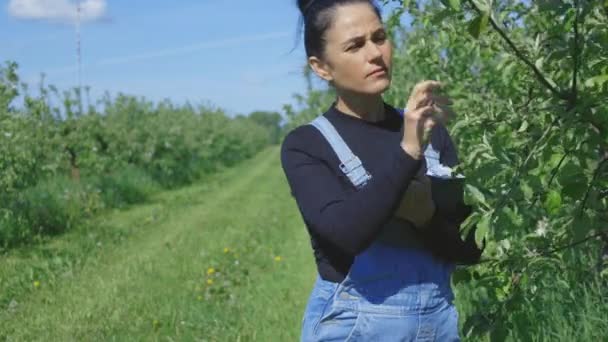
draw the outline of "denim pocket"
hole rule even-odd
[[[320,320],[326,313],[332,305],[339,284],[331,282],[318,278],[309,299],[302,323],[303,329],[313,334],[315,333]]]
[[[363,317],[361,313],[355,310],[332,305],[328,311],[320,319],[314,330],[315,337],[320,341],[330,340],[335,341],[351,341],[359,335],[361,322]]]

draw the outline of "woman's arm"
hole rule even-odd
[[[406,220],[412,223],[416,228],[422,228],[428,224],[436,211],[436,204],[432,196],[431,181],[426,175],[419,173],[412,181],[400,202],[399,206],[395,212],[395,216]],[[439,150],[440,156],[440,161],[443,165],[453,167],[458,163],[458,158],[455,146],[449,135],[447,129],[442,125],[434,125],[432,132],[432,140],[433,147]]]
[[[394,148],[386,152],[383,162],[367,185],[355,192],[346,191],[337,176],[324,161],[309,154],[303,147],[314,138],[309,136],[302,127],[287,134],[281,147],[281,163],[296,202],[304,219],[318,235],[327,240],[350,255],[356,255],[368,247],[381,230],[384,224],[393,214],[411,180],[419,169],[421,162],[409,156],[399,144],[395,144]]]

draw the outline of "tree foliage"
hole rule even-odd
[[[10,62],[0,69],[0,247],[27,240],[35,235],[60,232],[72,226],[85,214],[91,214],[102,208],[135,202],[142,199],[141,187],[151,183],[165,188],[189,183],[207,174],[242,161],[277,139],[276,115],[257,114],[250,118],[230,118],[222,110],[187,104],[176,105],[167,100],[156,104],[146,99],[120,93],[114,97],[107,94],[96,105],[86,104],[88,89],[82,95],[78,88],[62,92],[41,82],[36,96],[31,95],[27,84],[20,83],[16,63]],[[18,99],[23,99],[23,105],[15,106]]]
[[[448,127],[458,146],[461,161],[460,170],[467,178],[466,200],[477,208],[465,225],[465,231],[478,224],[477,240],[488,239],[483,264],[458,270],[454,277],[456,283],[467,287],[473,311],[464,316],[463,335],[487,336],[492,340],[528,340],[551,336],[539,322],[547,322],[551,314],[542,310],[552,298],[560,298],[565,308],[576,308],[578,304],[575,294],[599,276],[606,279],[608,269],[605,263],[608,251],[608,60],[608,5],[602,1],[568,0],[550,0],[521,2],[509,0],[433,0],[429,1],[385,0],[400,5],[386,21],[394,43],[392,86],[385,94],[385,101],[403,108],[414,84],[426,78],[443,81],[458,116]],[[322,112],[317,99],[332,96],[315,90],[301,101],[312,105],[291,118],[295,126]],[[404,12],[412,17],[411,27],[402,27],[399,20]],[[592,334],[599,339],[604,338],[607,327]]]

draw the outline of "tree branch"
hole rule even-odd
[[[533,99],[533,87],[530,87],[528,90],[528,98],[526,102],[515,108],[518,112],[524,108],[527,108]]]
[[[598,165],[595,171],[592,179],[587,188],[585,195],[581,204],[581,207],[579,213],[579,217],[581,217],[582,216],[591,190],[599,174],[604,163],[608,162],[608,158],[604,157]]]
[[[566,245],[553,248],[554,249],[547,250],[540,254],[540,255],[544,256],[548,256],[556,252],[576,246],[584,243],[589,241],[590,240],[601,236],[606,233],[606,230],[602,230],[595,234],[594,234],[582,239]]]
[[[587,242],[595,238],[603,236],[608,233],[608,230],[601,230],[596,233],[582,239],[569,244],[555,247],[544,251],[538,252],[538,256],[548,256],[556,252],[566,249],[571,248],[576,246]],[[470,266],[475,266],[480,264],[492,262],[498,262],[505,261],[513,257],[508,255],[505,257],[500,259],[498,258],[486,258],[481,260],[476,264]]]
[[[510,184],[509,185],[509,189],[507,193],[502,196],[498,204],[497,204],[495,212],[501,210],[505,203],[507,199],[512,192],[517,181],[519,181],[519,177],[523,172],[524,169],[527,165],[529,161],[536,152],[536,148],[542,145],[541,142],[548,136],[551,131],[559,121],[559,117],[556,117],[543,133],[543,134],[538,140],[533,150],[528,153],[526,158],[517,170]]]
[[[546,87],[558,98],[564,100],[568,100],[569,96],[561,92],[550,83],[548,81],[544,76],[540,70],[531,62],[527,59],[525,55],[520,51],[506,34],[497,24],[490,12],[490,14],[488,15],[490,23],[494,29],[505,41],[514,52],[517,57],[529,67],[530,67],[541,83]],[[468,0],[468,2],[481,16],[483,12],[478,8],[478,7],[472,0]]]
[[[572,151],[565,151],[567,152],[563,155],[558,164],[552,171],[552,173],[549,181],[547,185],[547,190],[551,185],[554,179],[562,165],[565,160],[570,153]],[[539,196],[535,196],[535,198],[532,204],[531,203],[531,207],[535,207],[534,206],[540,197],[540,194]]]
[[[573,60],[572,85],[570,103],[569,105],[573,107],[576,103],[578,94],[577,87],[577,75],[579,62],[579,58],[581,53],[579,46],[579,33],[578,29],[579,23],[579,0],[574,0],[575,11],[574,34],[574,43]]]

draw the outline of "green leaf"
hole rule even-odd
[[[491,341],[506,341],[508,336],[509,336],[509,330],[503,325],[498,325],[493,329],[491,330],[489,336]]]
[[[481,191],[474,186],[469,184],[467,184],[466,187],[469,192],[475,200],[477,203],[481,203],[482,204],[487,205],[487,203],[485,197]]]
[[[520,188],[526,200],[530,200],[534,194],[534,191],[527,182],[522,181],[520,184]]]
[[[574,182],[565,185],[562,190],[564,194],[565,195],[571,197],[575,199],[579,199],[583,197],[583,196],[586,191],[586,187],[585,189],[586,182],[574,183]]]
[[[606,75],[601,75],[590,78],[586,80],[584,84],[585,84],[586,87],[592,87],[596,86],[600,87],[605,83],[608,81],[608,74],[604,74]]]
[[[517,131],[519,133],[525,132],[528,129],[529,125],[528,121],[526,120],[524,120],[521,125]]]
[[[587,179],[582,168],[571,161],[567,161],[561,168],[559,172],[558,177],[559,183],[563,186],[562,190],[562,194],[577,199],[581,198],[585,192],[587,187]]]
[[[453,272],[452,277],[452,279],[455,285],[459,283],[466,282],[467,282],[471,280],[471,275],[468,269],[464,268],[458,268]]]
[[[574,242],[579,241],[586,237],[588,233],[594,229],[595,225],[594,220],[590,218],[587,214],[585,214],[579,217],[578,214],[572,221],[568,230],[567,231],[570,236],[570,242]]]
[[[551,78],[549,76],[545,75],[545,78],[548,83],[554,88],[558,87],[557,86],[556,82]]]
[[[478,7],[481,12],[487,15],[490,11],[491,4],[487,1],[489,0],[473,0],[473,1],[477,7]]]
[[[450,7],[454,10],[459,10],[461,5],[460,2],[460,0],[449,0],[449,3]]]
[[[513,209],[507,206],[505,206],[503,210],[504,215],[508,218],[510,222],[509,223],[515,226],[521,226],[524,222],[522,215],[518,212],[518,208]],[[507,240],[503,240],[507,242],[509,241]]]
[[[544,57],[542,57],[538,58],[535,62],[535,66],[540,70],[542,70],[542,69],[544,62]]]
[[[488,212],[483,215],[481,219],[477,224],[475,234],[475,240],[478,245],[481,246],[483,242],[483,240],[486,236],[490,229],[490,227],[492,212]]]
[[[437,25],[441,24],[444,20],[446,18],[450,16],[451,14],[450,10],[446,9],[444,10],[443,10],[434,15],[431,19],[431,23],[435,25]]]
[[[490,17],[486,14],[482,14],[484,15],[477,16],[476,18],[469,22],[468,28],[468,32],[476,39],[478,39],[482,31],[484,31],[487,26],[489,18]]]
[[[477,312],[465,318],[463,325],[463,330],[464,334],[468,336],[470,335],[477,336],[482,335],[486,333],[491,331],[492,323],[483,313]]]
[[[547,164],[551,168],[553,168],[557,166],[562,158],[563,158],[563,154],[561,153],[556,153],[552,154]]]
[[[546,199],[545,202],[545,209],[551,214],[556,214],[559,210],[561,206],[562,202],[560,193],[554,190],[551,190],[548,194]]]

